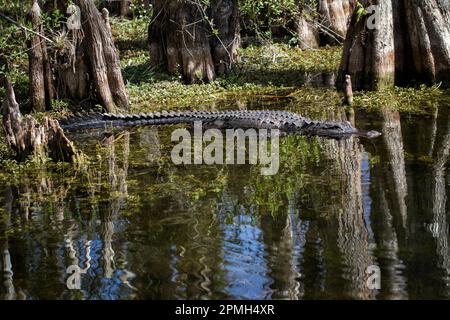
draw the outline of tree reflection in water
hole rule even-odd
[[[337,141],[290,136],[281,139],[280,171],[276,176],[262,177],[258,168],[246,165],[234,166],[174,166],[170,161],[170,129],[141,128],[128,132],[116,132],[84,142],[82,146],[92,157],[91,162],[79,168],[62,167],[25,171],[12,180],[2,180],[0,222],[0,293],[2,299],[44,298],[129,299],[187,298],[192,299],[234,298],[285,299],[326,298],[389,299],[449,297],[448,198],[449,188],[450,117],[447,110],[440,108],[427,119],[405,118],[396,111],[386,108],[377,115],[337,112],[328,115],[334,119],[348,119],[360,127],[377,125],[384,135],[376,140],[349,139]],[[381,269],[381,291],[372,290],[366,285],[367,267],[378,264]],[[81,290],[69,290],[67,267],[78,266],[81,273]]]

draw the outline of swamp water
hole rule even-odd
[[[90,164],[75,168],[66,165],[44,170],[26,170],[10,179],[3,179],[0,189],[0,299],[204,299],[226,298],[251,299],[299,299],[336,298],[374,299],[413,298],[450,298],[449,200],[450,190],[450,114],[447,106],[441,106],[428,116],[409,116],[387,109],[378,113],[328,114],[333,119],[351,118],[359,129],[382,131],[383,136],[373,140],[353,138],[339,141],[293,136],[280,138],[280,170],[275,176],[261,176],[259,166],[241,165],[207,165],[175,166],[170,159],[170,151],[176,143],[169,141],[173,127],[136,128],[77,140],[77,145],[92,159]],[[367,272],[379,265],[380,289],[375,290]],[[284,101],[267,103],[255,101],[250,108],[283,108]]]

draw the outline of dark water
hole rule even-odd
[[[280,139],[280,169],[277,175],[265,177],[260,175],[260,167],[251,165],[177,166],[170,161],[170,128],[144,128],[98,137],[78,144],[92,159],[91,164],[75,169],[67,166],[22,172],[0,186],[0,297],[5,299],[194,299],[236,298],[241,299],[300,299],[343,298],[372,299],[450,298],[449,204],[450,178],[449,162],[450,140],[450,114],[447,107],[440,107],[430,116],[412,117],[387,109],[375,115],[356,111],[355,116],[335,113],[329,117],[354,119],[358,128],[382,130],[383,136],[375,140],[350,139],[341,141],[289,137]],[[369,266],[379,266],[381,288],[377,290],[367,284]],[[80,281],[78,290],[76,279],[78,273]]]

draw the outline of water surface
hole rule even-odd
[[[450,178],[449,162],[450,140],[450,114],[447,106],[437,106],[434,113],[425,117],[404,115],[389,109],[373,114],[336,112],[324,115],[329,118],[351,120],[359,128],[380,130],[384,136],[374,140],[352,138],[340,141],[300,137],[287,137],[280,140],[280,170],[276,176],[261,177],[259,167],[250,165],[176,166],[170,160],[172,128],[140,128],[99,135],[78,142],[79,147],[91,157],[92,163],[76,169],[66,166],[26,172],[0,185],[0,298],[5,299],[300,299],[346,298],[369,299],[450,298],[449,204]],[[381,290],[375,290],[367,285],[367,267],[378,265],[381,272]],[[251,108],[287,108],[284,103],[256,101],[251,104]],[[80,289],[73,289],[70,277],[74,269],[80,271]],[[290,110],[301,112],[301,107],[289,105]],[[311,112],[312,117],[325,117]]]

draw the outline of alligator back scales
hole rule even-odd
[[[318,121],[314,121],[294,113],[285,111],[273,111],[269,110],[259,111],[241,110],[243,111],[220,111],[216,112],[206,111],[169,111],[134,114],[92,113],[75,116],[59,120],[60,125],[64,131],[76,131],[89,129],[134,126],[179,124],[182,123],[191,124],[199,120],[203,124],[218,128],[234,128],[277,129],[284,133],[293,133],[305,135],[311,135],[335,138],[339,138],[352,135],[358,135],[370,137],[378,136],[380,134],[374,131],[366,132],[360,132],[348,122]]]

